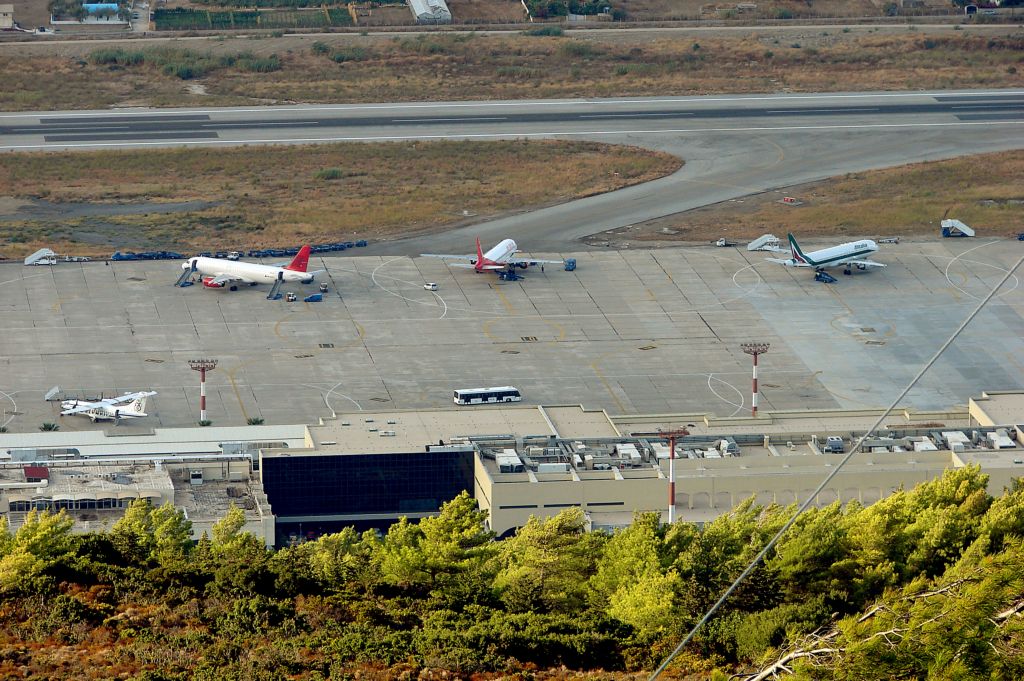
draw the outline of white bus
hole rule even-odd
[[[455,404],[465,405],[510,402],[516,402],[521,401],[522,397],[518,389],[511,386],[504,386],[500,387],[496,387],[454,390],[454,400]]]

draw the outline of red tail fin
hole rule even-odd
[[[307,270],[309,257],[311,248],[308,244],[301,247],[299,251],[291,262],[291,263],[284,267],[284,269],[300,272],[306,272]]]
[[[477,259],[475,265],[477,270],[481,270],[485,260],[480,240],[478,236],[476,239],[477,255]]]

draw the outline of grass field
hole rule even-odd
[[[77,254],[109,255],[113,250],[252,248],[355,238],[378,239],[444,228],[464,221],[463,210],[477,217],[517,212],[647,181],[675,171],[682,162],[673,156],[630,147],[554,141],[511,141],[320,145],[217,149],[0,155],[0,199],[40,200],[69,207],[60,219],[33,219],[29,211],[0,208],[0,240],[4,257],[18,257],[43,246]],[[148,204],[187,201],[212,202],[213,206],[189,212],[76,216],[74,204]],[[550,177],[560,178],[554,189]]]
[[[920,163],[884,170],[853,174],[786,190],[804,204],[792,207],[781,203],[777,193],[711,206],[595,237],[595,241],[611,240],[704,242],[724,236],[748,241],[768,232],[783,238],[788,231],[798,235],[848,237],[938,235],[942,218],[954,217],[977,229],[979,236],[1012,236],[1024,231],[1024,150],[987,154],[937,162]]]
[[[127,65],[96,64],[88,57],[95,47],[83,43],[59,46],[63,56],[34,56],[10,49],[0,54],[0,110],[51,110],[129,106],[218,106],[297,102],[313,103],[628,96],[795,91],[874,90],[1024,86],[1024,33],[1009,26],[1002,35],[972,35],[968,30],[919,35],[913,25],[900,34],[875,34],[864,28],[850,32],[809,29],[784,35],[765,33],[732,38],[669,39],[646,33],[586,34],[585,38],[559,36],[426,34],[393,38],[353,35],[224,40],[189,49],[198,55],[228,56],[245,52],[262,56],[279,55],[281,68],[273,73],[252,73],[237,67],[216,69],[199,78],[202,88],[191,88],[180,78],[155,66],[161,59],[143,59]],[[358,61],[334,61],[332,53],[360,47],[366,57]],[[313,42],[325,43],[328,51],[314,52]]]

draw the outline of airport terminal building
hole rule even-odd
[[[533,516],[548,517],[568,507],[581,507],[593,529],[627,526],[636,511],[658,511],[668,518],[670,473],[675,470],[675,518],[693,522],[708,521],[753,496],[759,504],[790,504],[804,501],[842,457],[825,437],[842,437],[844,450],[880,416],[880,410],[761,413],[757,418],[717,418],[694,414],[617,416],[576,406],[499,406],[348,414],[314,425],[67,432],[0,434],[0,508],[16,530],[30,509],[65,510],[75,519],[77,532],[110,528],[133,498],[184,509],[197,539],[234,504],[246,511],[247,528],[270,545],[285,545],[351,526],[384,530],[402,516],[414,519],[436,514],[441,504],[465,490],[487,511],[490,530],[505,537]],[[866,505],[956,467],[979,465],[990,477],[990,492],[998,494],[1024,472],[1024,392],[984,393],[965,408],[941,412],[896,411],[816,500],[819,505],[856,500]],[[672,459],[665,433],[683,428]]]

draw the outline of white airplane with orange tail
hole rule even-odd
[[[230,285],[233,291],[236,284],[243,283],[254,285],[261,283],[273,283],[277,281],[305,283],[311,283],[317,275],[327,270],[307,271],[311,247],[305,244],[290,263],[281,265],[267,265],[206,257],[194,257],[182,264],[182,269],[198,273],[205,288],[223,288]]]
[[[483,252],[479,236],[476,240],[477,255],[471,255],[421,254],[421,257],[429,257],[450,260],[462,260],[466,263],[451,263],[449,266],[474,269],[478,273],[488,271],[496,272],[500,275],[514,272],[515,267],[525,269],[532,265],[555,264],[564,264],[564,261],[548,260],[516,257],[518,250],[516,242],[511,239],[505,239],[486,252]]]

